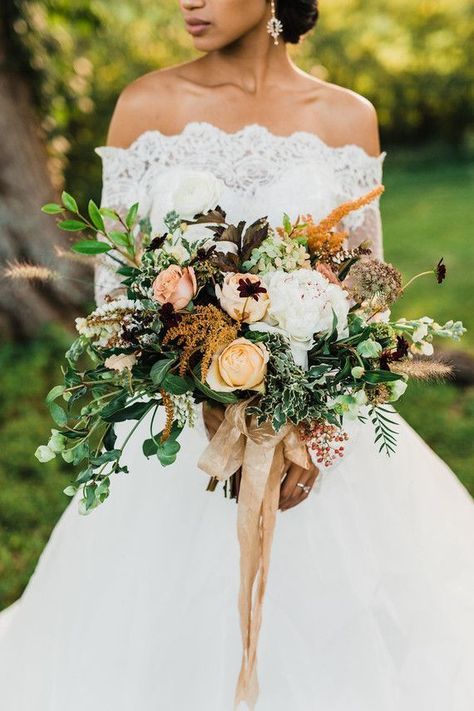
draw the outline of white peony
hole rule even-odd
[[[224,183],[210,172],[206,171],[175,169],[170,169],[160,174],[142,201],[143,206],[150,219],[153,233],[163,233],[166,229],[163,221],[166,214],[175,210],[183,220],[191,220],[197,213],[206,213],[218,205],[224,188]]]
[[[338,320],[337,327],[339,338],[347,334],[347,317],[350,306],[346,293],[339,285],[331,283],[319,272],[309,269],[301,269],[290,273],[279,271],[271,272],[261,277],[270,297],[270,304],[265,319],[250,326],[252,330],[283,332],[290,340],[291,349],[296,362],[303,367],[307,367],[307,351],[312,347],[314,334],[327,334],[332,328],[334,310]]]

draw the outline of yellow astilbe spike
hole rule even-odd
[[[174,420],[174,407],[172,399],[169,393],[161,389],[160,392],[163,402],[165,408],[166,418],[165,426],[161,438],[162,442],[166,441],[169,437],[171,433],[172,427]]]
[[[370,203],[382,194],[385,189],[383,185],[379,185],[368,193],[356,199],[343,203],[337,207],[325,218],[316,225],[314,229],[315,236],[322,236],[326,234],[332,229],[345,217],[350,213]]]
[[[52,281],[58,277],[58,273],[42,265],[37,265],[25,262],[15,261],[11,262],[7,262],[7,266],[4,270],[4,276],[13,280],[22,280],[42,282]]]
[[[439,361],[435,361],[416,359],[393,362],[389,365],[391,371],[397,373],[404,374],[415,379],[422,380],[440,380],[449,377],[453,374],[452,366],[446,363]]]
[[[205,380],[212,358],[216,351],[230,343],[238,337],[238,327],[228,316],[214,305],[198,306],[193,312],[181,314],[179,323],[168,331],[163,340],[163,344],[166,345],[175,340],[182,349],[180,357],[179,373],[182,377],[186,372],[191,356],[196,352],[202,353],[201,370],[201,380]]]

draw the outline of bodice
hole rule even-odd
[[[103,159],[103,184],[101,204],[122,211],[137,201],[144,205],[158,179],[162,182],[166,172],[181,169],[205,170],[211,172],[223,182],[225,187],[220,200],[221,206],[227,213],[229,222],[244,220],[251,221],[266,215],[272,225],[280,225],[284,211],[294,220],[299,214],[311,214],[317,219],[321,219],[342,202],[360,196],[381,183],[384,152],[376,157],[368,155],[360,146],[349,144],[339,147],[331,147],[315,134],[300,131],[287,136],[275,135],[262,125],[251,124],[233,133],[226,132],[207,122],[190,122],[180,134],[166,135],[157,130],[146,131],[128,148],[101,146],[95,151]],[[383,257],[380,211],[378,200],[344,218],[343,225],[350,232],[349,246],[355,246],[364,239],[371,239],[374,256]],[[96,272],[96,301],[101,303],[105,295],[118,284],[106,257],[98,260]]]

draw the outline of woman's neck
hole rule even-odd
[[[201,61],[205,64],[213,83],[229,83],[239,87],[245,92],[255,96],[273,84],[284,85],[286,81],[293,79],[297,69],[289,56],[285,43],[281,41],[275,46],[265,29],[257,28],[225,48],[208,53]]]

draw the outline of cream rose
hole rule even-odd
[[[197,213],[205,213],[214,208],[219,204],[224,186],[223,182],[211,173],[207,171],[185,170],[179,168],[164,171],[157,179],[152,188],[143,201],[146,211],[148,212],[153,231],[161,233],[167,230],[163,222],[165,215],[172,210],[176,211],[183,220],[192,220]]]
[[[263,393],[265,388],[264,383],[270,353],[262,343],[253,343],[244,338],[238,338],[224,348],[214,356],[206,378],[207,384],[214,390],[220,392],[230,392],[236,390],[254,390]]]
[[[153,282],[153,296],[156,301],[161,304],[170,303],[177,311],[185,308],[197,293],[197,283],[193,267],[182,267],[172,264],[160,273]]]
[[[131,370],[133,366],[136,362],[136,356],[133,354],[116,354],[108,357],[104,362],[105,367],[109,369],[115,370],[120,372],[126,369]]]
[[[218,285],[215,286],[216,295],[223,310],[237,321],[241,321],[245,323],[253,323],[263,319],[269,305],[269,298],[268,293],[262,281],[257,275],[251,274],[228,273],[224,278],[222,286]],[[259,292],[259,287],[265,290]]]

